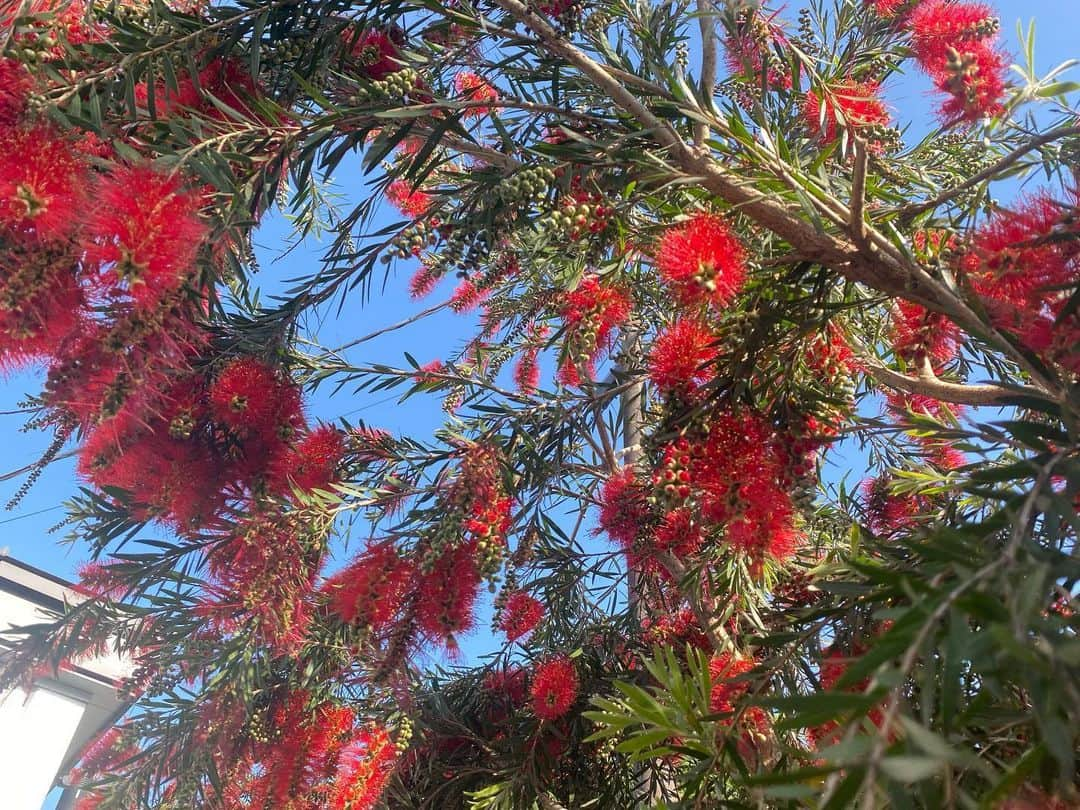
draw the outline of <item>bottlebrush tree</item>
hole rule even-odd
[[[31,420],[56,438],[31,475],[72,447],[84,488],[69,505],[71,533],[90,558],[80,584],[87,596],[50,623],[8,635],[5,685],[112,648],[135,660],[128,711],[70,775],[82,808],[268,808],[987,807],[1077,807],[1076,756],[1080,712],[1077,511],[1080,488],[1080,134],[1076,85],[1005,52],[992,8],[964,0],[812,0],[802,9],[713,0],[667,3],[389,0],[23,0],[0,12],[0,364],[46,370]],[[391,289],[421,297],[415,320],[452,308],[478,327],[459,352],[427,366],[350,361],[306,326],[366,306]],[[304,399],[318,386],[442,399],[447,425],[433,436],[397,436],[373,426],[308,417]],[[295,236],[330,234],[321,265],[266,305],[258,297],[251,235],[273,211],[293,217]],[[938,121],[918,144],[900,137],[911,115],[886,100],[899,74],[923,72]],[[491,654],[435,666],[490,623]],[[344,200],[325,191],[334,171],[356,180]]]

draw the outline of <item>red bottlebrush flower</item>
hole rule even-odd
[[[374,726],[362,730],[340,751],[336,773],[329,797],[329,810],[372,810],[378,803],[393,771],[397,758],[397,749],[386,730],[380,727]]]
[[[661,275],[684,306],[692,307],[707,303],[716,306],[723,306],[729,303],[741,289],[746,276],[745,253],[740,243],[719,217],[711,214],[697,214],[686,223],[669,228],[660,241],[656,257],[656,264]]]
[[[528,696],[528,676],[527,671],[517,665],[512,664],[503,668],[490,670],[485,675],[483,681],[483,687],[486,692],[503,697],[513,707],[518,707],[524,704]]]
[[[643,619],[643,639],[646,644],[670,647],[679,652],[688,645],[707,652],[713,648],[692,609],[685,607],[675,612],[662,615],[652,622]]]
[[[84,238],[87,262],[98,267],[104,281],[122,286],[139,308],[153,308],[166,296],[175,291],[191,273],[200,246],[206,237],[208,231],[199,217],[200,202],[198,196],[183,189],[179,178],[161,174],[149,166],[117,167],[100,182],[95,192],[96,203],[85,229]]]
[[[824,651],[824,657],[820,664],[819,679],[822,691],[833,691],[852,661],[865,652],[865,648],[859,645],[853,645],[849,655],[845,653],[835,645]],[[808,729],[808,736],[812,744],[819,749],[836,741],[838,725],[834,722],[830,721],[822,725]],[[880,706],[869,709],[866,715],[870,721],[879,726],[883,720],[883,712]],[[864,692],[869,683],[869,678],[845,688],[851,692]]]
[[[275,491],[285,493],[290,485],[304,491],[319,489],[325,490],[338,478],[338,471],[345,454],[345,438],[343,433],[332,426],[321,425],[306,435],[290,452],[274,460],[270,475]]]
[[[530,700],[533,711],[540,720],[554,721],[566,715],[577,699],[579,684],[576,670],[572,661],[563,655],[540,663],[536,666],[530,689]]]
[[[782,28],[774,22],[779,13],[768,16],[756,12],[749,15],[740,22],[738,31],[726,37],[724,43],[728,68],[733,76],[743,76],[756,86],[760,86],[763,70],[768,87],[778,90],[791,89],[792,78],[784,65],[783,69],[774,66],[777,62],[772,53],[775,46],[787,47],[787,39]]]
[[[450,308],[458,313],[473,311],[489,294],[491,290],[480,286],[472,279],[463,279],[453,292],[449,301]]]
[[[78,590],[91,596],[100,598],[117,599],[123,595],[127,588],[123,578],[117,575],[116,566],[124,564],[121,560],[103,561],[93,561],[82,564],[78,569]]]
[[[229,427],[242,437],[253,437],[265,440],[288,438],[303,422],[299,388],[290,381],[282,379],[272,367],[254,358],[247,357],[232,361],[217,376],[209,389],[209,401],[212,418]]]
[[[909,9],[917,0],[864,0],[865,4],[872,7],[877,15],[886,19],[892,19],[899,16],[903,12]]]
[[[21,119],[25,111],[27,98],[33,86],[33,80],[25,66],[22,62],[12,59],[0,57],[0,127],[5,127],[13,125]]]
[[[880,86],[875,82],[858,82],[848,79],[823,86],[820,90],[811,90],[807,93],[804,104],[804,114],[809,131],[826,145],[837,141],[841,128],[855,131],[872,126],[887,126],[891,119],[885,104],[879,97]]]
[[[1009,59],[1001,50],[986,42],[977,42],[958,50],[950,50],[946,61],[935,79],[937,89],[952,96],[942,104],[940,115],[946,121],[960,121],[973,122],[985,117],[997,115],[1004,108],[1001,102],[1006,90],[1005,77]]]
[[[324,551],[323,544],[302,531],[300,527],[259,517],[254,517],[239,526],[233,535],[224,538],[209,554],[209,568],[218,598],[201,605],[201,612],[212,621],[228,626],[231,620],[238,619],[244,628],[253,632],[259,641],[279,654],[295,655],[303,644],[313,616],[312,605],[316,579]]]
[[[927,416],[942,422],[950,423],[961,413],[961,406],[946,403],[928,396],[890,392],[886,399],[886,407],[891,414],[901,417],[910,412],[919,415]]]
[[[137,753],[136,745],[124,739],[124,729],[118,726],[111,726],[95,739],[85,750],[77,766],[70,772],[70,781],[75,784],[92,781],[105,775],[116,773],[126,761]]]
[[[691,510],[684,508],[680,508],[666,514],[660,524],[656,529],[654,539],[655,548],[662,552],[669,552],[680,558],[691,555],[698,551],[704,543],[704,538],[700,522],[695,520]]]
[[[75,259],[66,250],[39,244],[37,240],[25,241],[20,239],[6,245],[0,257],[0,370],[17,367],[32,359],[54,355],[83,324],[85,302],[82,289],[76,277],[77,267]]]
[[[967,45],[992,38],[998,31],[998,21],[990,7],[980,3],[958,2],[954,0],[924,0],[913,9],[906,22],[906,26],[911,34],[913,50],[922,67],[934,77],[943,70],[948,59],[950,49],[962,51]]]
[[[422,264],[410,281],[409,290],[411,297],[415,299],[422,298],[431,292],[441,279],[443,274],[443,270],[437,266],[426,264]]]
[[[998,211],[979,229],[974,238],[971,252],[962,263],[975,292],[989,301],[988,305],[999,326],[1019,331],[1041,309],[1050,289],[1067,285],[1076,277],[1071,253],[1063,241],[1046,238],[1062,232],[1065,223],[1073,214],[1073,209],[1056,201],[1046,192],[1023,199],[1015,209]]]
[[[650,378],[662,393],[686,395],[695,391],[700,383],[704,383],[712,377],[710,366],[718,356],[717,338],[698,318],[680,318],[659,335],[654,344],[649,360]]]
[[[83,158],[68,140],[54,127],[43,124],[27,128],[13,128],[0,132],[0,226],[18,231],[28,228],[45,240],[62,239],[70,235],[85,212],[85,189],[87,185],[87,168]]]
[[[420,629],[433,641],[445,643],[451,650],[457,648],[454,636],[472,629],[475,622],[474,608],[481,580],[473,545],[465,545],[446,551],[441,555],[431,571],[422,576],[417,590],[420,598],[417,610],[417,618]]]
[[[715,714],[730,713],[735,710],[735,703],[750,689],[750,681],[740,678],[755,668],[754,660],[740,658],[730,653],[724,652],[712,658],[709,665],[710,676],[713,683],[710,693],[710,711]]]
[[[628,319],[632,304],[630,293],[609,283],[604,283],[598,276],[590,275],[583,279],[578,287],[565,297],[561,312],[566,328],[566,341],[559,369],[560,380],[567,385],[579,385],[583,374],[591,377],[596,359],[609,345],[614,331]]]
[[[925,513],[927,506],[926,499],[916,495],[895,493],[891,485],[892,481],[886,474],[864,482],[862,487],[868,525],[875,534],[889,536],[910,531],[917,523],[919,516]]]
[[[400,47],[403,37],[400,29],[383,30],[370,29],[349,34],[349,40],[346,45],[349,65],[359,75],[372,81],[380,81],[402,68]]]
[[[377,634],[389,627],[399,614],[407,591],[415,572],[412,564],[398,553],[392,542],[385,541],[370,546],[351,563],[332,577],[322,586],[321,591],[329,597],[329,608],[345,623],[371,627]]]
[[[158,119],[166,119],[172,117],[185,110],[202,110],[204,101],[201,92],[189,75],[177,76],[177,86],[173,88],[163,81],[156,82],[152,87],[153,105],[153,116]],[[151,108],[151,85],[144,81],[135,86],[135,101],[137,108],[149,112]]]
[[[959,347],[960,329],[945,316],[928,310],[920,305],[897,299],[892,314],[892,342],[895,352],[907,362],[917,364],[924,358],[930,361],[936,367],[955,359]]]
[[[634,470],[630,467],[625,467],[605,481],[601,493],[599,523],[601,529],[626,550],[631,549],[640,533],[644,530],[650,516],[650,511],[647,499],[647,492],[643,484],[637,480]]]
[[[409,181],[402,179],[396,179],[390,183],[385,192],[388,200],[405,215],[414,218],[422,217],[430,208],[432,201],[431,195],[414,188]]]
[[[461,96],[463,100],[478,105],[466,108],[462,113],[463,117],[479,117],[487,114],[492,110],[487,104],[498,99],[498,91],[482,77],[471,71],[463,70],[456,74],[453,81],[456,92]]]
[[[514,591],[506,600],[499,622],[499,629],[505,633],[508,641],[513,642],[530,634],[543,618],[545,611],[543,603],[524,591]]]
[[[521,393],[528,394],[535,392],[538,387],[540,379],[539,354],[543,347],[542,343],[548,332],[547,326],[531,329],[530,342],[522,352],[514,367],[513,376],[518,389]]]

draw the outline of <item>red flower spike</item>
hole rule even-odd
[[[456,91],[464,101],[475,103],[479,106],[470,106],[461,113],[463,117],[478,117],[488,114],[492,107],[485,105],[498,99],[498,91],[482,77],[468,70],[463,70],[455,75],[453,82]]]
[[[347,44],[349,66],[354,67],[357,74],[372,81],[380,81],[402,68],[400,45],[403,37],[399,29],[384,30],[370,29],[357,33],[352,33]]]
[[[338,478],[339,469],[345,454],[345,436],[340,430],[328,425],[321,425],[302,438],[294,448],[273,462],[270,473],[273,489],[283,494],[287,493],[290,486],[306,491],[318,489],[325,490]]]
[[[861,129],[872,126],[888,126],[892,119],[884,103],[879,97],[880,86],[875,82],[858,82],[849,79],[826,85],[820,90],[809,90],[804,101],[804,115],[809,131],[824,144],[831,144],[839,138],[841,129],[857,132]],[[877,148],[872,142],[870,148]]]
[[[956,358],[959,346],[960,329],[945,316],[928,310],[918,304],[897,300],[892,313],[892,341],[894,350],[910,364],[917,363],[925,357],[936,368]]]
[[[392,542],[385,541],[370,546],[351,563],[328,580],[321,588],[322,593],[328,596],[330,609],[345,623],[371,627],[378,634],[389,627],[399,614],[414,573],[413,565],[398,553]]]
[[[597,276],[591,275],[583,279],[577,288],[565,297],[561,312],[566,328],[566,341],[559,368],[559,379],[566,385],[580,385],[583,375],[592,376],[595,361],[601,353],[610,346],[614,331],[628,319],[631,311],[632,301],[629,293],[611,283],[606,283]]]
[[[951,50],[936,80],[936,85],[939,90],[952,96],[942,104],[940,115],[946,121],[957,121],[973,122],[996,115],[1003,110],[1002,100],[1005,94],[1005,76],[1009,60],[1004,52],[985,42],[979,42],[956,50]]]
[[[422,217],[431,206],[433,198],[429,194],[414,188],[411,182],[403,179],[396,179],[389,184],[385,193],[388,200],[402,213],[414,219]]]
[[[241,358],[233,361],[220,372],[210,387],[209,400],[212,418],[237,432],[241,437],[254,437],[262,439],[287,438],[302,422],[300,390],[289,381],[282,380],[272,367],[254,358]]]
[[[948,59],[950,49],[964,50],[965,46],[992,38],[997,34],[998,22],[991,8],[980,3],[956,2],[952,0],[924,0],[912,10],[906,21],[906,26],[911,33],[913,50],[922,67],[934,77],[943,70]]]
[[[5,127],[13,125],[20,121],[25,111],[27,98],[34,84],[32,77],[26,67],[22,62],[12,59],[0,57],[0,127]]]
[[[746,276],[745,253],[741,244],[719,217],[711,214],[698,214],[686,223],[669,228],[659,242],[656,263],[661,276],[673,290],[681,303],[689,307],[707,304],[720,307],[729,303],[741,289]]]
[[[892,19],[897,17],[910,8],[913,4],[918,2],[918,0],[864,0],[865,4],[873,8],[876,14],[881,17],[887,19]]]
[[[51,125],[42,124],[28,128],[15,128],[0,131],[0,226],[18,231],[29,229],[40,238],[47,240],[60,240],[71,236],[76,223],[85,212],[85,189],[87,185],[87,167],[82,157],[62,134]]]
[[[650,513],[645,486],[638,480],[632,467],[625,467],[605,481],[600,496],[600,506],[599,525],[612,539],[627,551],[632,548],[639,534],[644,528]]]
[[[418,626],[432,641],[445,643],[451,649],[455,648],[454,636],[472,629],[475,621],[474,605],[479,592],[481,577],[477,566],[475,549],[470,545],[456,548],[443,553],[430,573],[423,575],[418,590],[420,601],[417,611]]]
[[[148,166],[118,167],[100,182],[95,192],[96,203],[84,233],[85,254],[89,264],[98,268],[102,281],[124,290],[140,309],[150,309],[176,290],[192,272],[199,247],[207,235],[206,227],[199,217],[200,199],[196,194],[184,190],[178,178],[160,173]]]
[[[650,378],[662,393],[687,395],[697,390],[699,384],[707,382],[712,376],[711,364],[715,362],[719,352],[715,335],[697,318],[681,318],[659,334],[654,344],[649,360]]]
[[[553,721],[566,715],[577,699],[579,686],[578,678],[573,662],[564,655],[540,663],[536,666],[530,689],[530,701],[533,711],[540,720]]]
[[[770,66],[776,63],[772,51],[775,45],[785,49],[788,43],[782,27],[775,22],[778,12],[768,16],[755,12],[740,22],[738,32],[725,38],[724,43],[727,66],[733,76],[742,76],[756,86],[760,85],[763,71],[769,63],[765,79],[769,88],[776,90],[791,89],[793,79],[786,69],[780,69]]]
[[[740,658],[730,653],[724,652],[712,658],[709,664],[709,672],[713,683],[710,693],[710,711],[716,714],[735,712],[735,703],[748,691],[751,682],[740,677],[756,668],[753,660]]]
[[[525,637],[530,634],[543,618],[545,611],[543,603],[524,591],[514,591],[507,599],[499,623],[499,629],[505,633],[508,641],[512,642]]]
[[[377,726],[363,729],[340,751],[336,772],[329,796],[329,810],[372,810],[378,804],[396,764],[397,749],[386,730]]]

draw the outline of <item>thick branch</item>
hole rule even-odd
[[[951,383],[942,380],[933,375],[910,376],[888,368],[873,361],[867,361],[864,357],[862,361],[867,372],[872,378],[882,385],[905,393],[927,396],[937,400],[957,404],[973,406],[1005,406],[1010,404],[1010,399],[1019,396],[1031,396],[1046,399],[1046,393],[1033,387],[1008,387],[992,384],[979,384],[975,385]]]
[[[697,9],[702,51],[700,78],[701,92],[705,98],[711,99],[716,84],[717,72],[717,48],[716,23],[711,0],[698,0]],[[694,123],[694,139],[696,148],[703,149],[709,134],[708,124],[702,121]]]

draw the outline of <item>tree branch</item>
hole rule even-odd
[[[1030,386],[1009,387],[993,384],[979,384],[975,385],[951,383],[942,380],[932,373],[910,376],[889,368],[862,356],[860,360],[870,376],[881,385],[906,393],[926,396],[949,403],[973,406],[1006,406],[1010,404],[1010,399],[1019,396],[1030,396],[1046,399],[1050,398],[1044,390]]]

